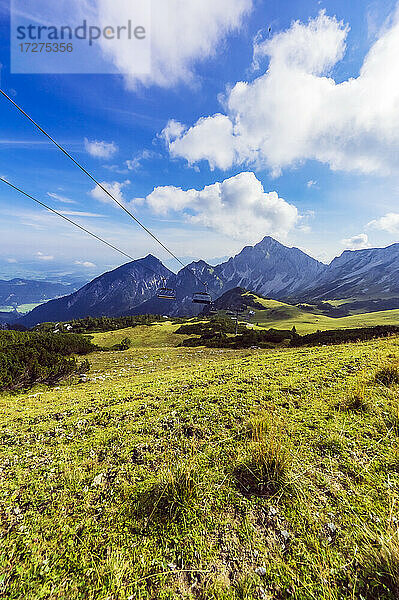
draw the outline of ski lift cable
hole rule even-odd
[[[92,175],[66,150],[52,137],[10,97],[0,88],[0,93],[25,117],[44,135],[66,156],[85,174],[128,215],[170,255],[184,268],[187,268],[190,273],[207,289],[207,284],[201,280],[199,276],[189,267],[182,262],[168,247],[129,210],[120,202],[115,198],[113,194]]]
[[[90,231],[56,210],[26,192],[20,188],[16,186],[2,177],[0,177],[0,181],[32,200],[47,210],[55,214],[92,237],[101,242],[122,255],[134,261],[138,260],[99,236]],[[165,277],[146,266],[142,265],[143,268],[160,278],[164,281],[166,281]]]

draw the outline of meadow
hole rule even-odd
[[[330,347],[268,350],[234,350],[177,347],[183,337],[174,332],[180,325],[163,324],[92,335],[93,343],[109,347],[129,336],[133,346],[128,350],[90,353],[91,372],[71,377],[53,387],[40,385],[29,391],[0,394],[0,597],[10,599],[87,600],[206,600],[285,600],[394,599],[399,597],[399,534],[398,493],[399,471],[399,337]]]
[[[305,311],[299,307],[273,300],[261,298],[249,292],[242,295],[244,303],[246,296],[252,297],[258,304],[263,306],[263,308],[254,310],[255,314],[250,320],[251,323],[262,328],[266,328],[291,329],[294,325],[300,335],[316,332],[316,330],[327,330],[353,328],[367,327],[379,325],[399,325],[399,310],[391,310],[358,314],[339,318],[334,318],[323,315]]]

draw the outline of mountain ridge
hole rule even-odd
[[[266,235],[257,245],[245,247],[235,256],[217,266],[212,266],[202,260],[195,261],[183,268],[176,274],[165,267],[160,260],[150,254],[101,275],[72,294],[39,306],[19,321],[26,326],[32,326],[44,321],[65,320],[90,316],[114,316],[144,314],[167,314],[171,316],[191,317],[200,314],[203,307],[192,303],[193,294],[206,289],[214,300],[230,289],[241,287],[275,300],[298,302],[314,300],[321,301],[345,298],[356,298],[367,299],[372,296],[379,299],[395,295],[399,298],[399,244],[393,244],[388,247],[345,252],[327,265],[318,261],[299,249],[286,246]],[[167,286],[176,290],[176,303],[158,299],[157,292],[166,282]]]

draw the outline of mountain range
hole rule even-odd
[[[0,306],[17,306],[23,304],[27,304],[43,302],[47,300],[68,294],[76,288],[60,283],[55,283],[44,281],[30,280],[19,278],[15,278],[11,280],[0,280]]]
[[[27,326],[32,326],[40,322],[66,320],[88,316],[115,316],[141,314],[167,314],[173,316],[192,316],[200,313],[204,307],[192,303],[192,296],[196,292],[205,290],[204,284],[214,300],[230,289],[241,287],[273,299],[297,302],[316,302],[349,298],[353,301],[378,303],[384,300],[384,309],[389,308],[389,302],[399,304],[399,243],[383,248],[352,251],[346,251],[329,265],[325,265],[296,248],[289,248],[270,237],[266,237],[253,247],[247,246],[234,257],[216,266],[212,266],[203,261],[194,262],[174,274],[152,255],[126,264],[97,278],[72,294],[46,303],[36,308],[18,322]],[[157,292],[165,283],[176,291],[176,302],[157,299]]]

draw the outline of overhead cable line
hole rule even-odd
[[[20,188],[14,185],[1,176],[0,180],[4,183],[49,211],[60,217],[66,221],[70,224],[78,228],[87,234],[106,245],[117,252],[133,261],[136,261],[136,259],[117,247],[70,219],[68,217],[29,194]],[[165,281],[165,277],[146,266],[140,265],[145,269],[155,275],[159,277]]]
[[[85,174],[107,195],[127,214],[171,256],[184,268],[187,268],[190,273],[206,288],[208,287],[193,270],[182,262],[168,247],[129,210],[102,184],[81,165],[78,161],[51,136],[10,97],[0,88],[0,93],[25,117],[43,134],[66,156]]]

